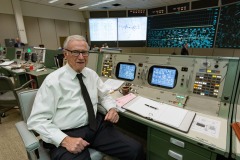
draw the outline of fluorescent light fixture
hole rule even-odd
[[[57,0],[53,0],[49,1],[49,3],[53,3],[59,1]]]
[[[105,1],[99,2],[95,4],[89,6],[95,6],[107,3],[108,3],[116,0],[107,0]]]
[[[83,6],[83,7],[78,8],[80,9],[84,9],[89,7],[87,6]]]

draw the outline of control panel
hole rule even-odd
[[[204,107],[209,108],[213,107],[212,112],[213,115],[223,114],[220,112],[227,112],[229,108],[228,103],[231,103],[233,84],[236,78],[234,73],[237,69],[239,58],[213,57],[182,56],[166,55],[129,54],[117,54],[105,53],[103,55],[101,76],[108,78],[119,79],[131,84],[133,93],[139,94],[158,101],[180,107],[186,107],[189,109],[194,108],[195,111],[201,111],[201,108],[197,104],[201,100],[205,102],[200,104]],[[211,104],[213,106],[207,106]]]

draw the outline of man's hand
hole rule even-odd
[[[61,146],[66,148],[69,152],[76,154],[79,153],[86,148],[86,146],[90,145],[89,144],[88,142],[81,138],[70,137],[68,136],[66,137],[65,137],[61,143]]]
[[[113,123],[117,123],[119,119],[119,116],[115,108],[111,108],[106,115],[104,120],[109,121]]]

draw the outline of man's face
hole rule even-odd
[[[73,40],[69,42],[67,48],[64,49],[68,49],[64,50],[65,58],[66,58],[69,65],[77,72],[81,72],[86,65],[87,65],[88,61],[88,57],[84,56],[81,54],[80,54],[77,56],[72,55],[72,53],[69,51],[76,51],[84,52],[88,51],[88,45],[85,41],[81,41]],[[69,50],[68,52],[67,50],[68,50]]]

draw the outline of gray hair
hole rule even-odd
[[[86,37],[84,37],[80,35],[70,35],[72,36],[68,36],[64,42],[63,47],[63,48],[67,48],[68,45],[70,41],[75,40],[79,41],[83,41],[87,42],[85,38]],[[90,48],[88,45],[88,50]]]

